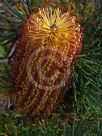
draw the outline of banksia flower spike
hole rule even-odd
[[[65,88],[69,81],[73,67],[74,67],[74,62],[77,56],[81,50],[82,44],[82,35],[80,23],[76,17],[70,14],[70,12],[62,13],[63,12],[59,9],[45,8],[47,9],[39,9],[38,13],[32,13],[28,18],[22,25],[19,33],[18,38],[15,44],[15,50],[13,54],[12,63],[11,74],[12,72],[12,78],[15,84],[15,90],[12,96],[16,109],[19,110],[26,115],[29,116],[50,115],[56,108],[61,101],[65,92]]]

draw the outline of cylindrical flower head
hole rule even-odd
[[[82,46],[82,36],[81,27],[77,18],[68,12],[62,13],[60,9],[54,9],[48,8],[50,9],[39,9],[38,13],[32,13],[29,17],[23,24],[21,27],[19,35],[17,40],[13,57],[11,72],[12,74],[12,78],[15,84],[15,90],[13,94],[13,98],[16,109],[20,109],[22,113],[28,116],[50,115],[56,108],[61,101],[65,92],[65,88],[69,81],[69,79],[74,63],[73,63],[80,51]]]

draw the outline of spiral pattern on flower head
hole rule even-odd
[[[61,9],[55,9],[49,8],[45,9],[39,9],[38,13],[32,13],[29,18],[25,21],[21,27],[19,37],[17,41],[17,45],[14,54],[12,64],[12,79],[14,80],[15,84],[15,91],[12,97],[16,96],[14,102],[17,109],[21,109],[21,112],[29,116],[42,115],[50,115],[56,108],[56,107],[61,101],[65,92],[65,87],[68,83],[71,72],[72,69],[74,64],[73,63],[76,58],[77,54],[80,52],[82,43],[82,36],[81,27],[78,20],[75,16],[71,15],[70,12],[62,13]]]

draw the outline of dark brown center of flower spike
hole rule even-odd
[[[54,24],[50,26],[51,30],[56,31],[57,30],[57,26],[58,25]]]

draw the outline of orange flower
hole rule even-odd
[[[80,52],[82,43],[82,36],[81,27],[78,20],[75,16],[72,16],[69,12],[63,13],[62,13],[60,9],[54,9],[48,8],[50,9],[39,9],[39,12],[37,14],[33,13],[30,16],[23,24],[20,31],[19,37],[16,43],[17,44],[15,50],[13,58],[12,67],[12,79],[14,80],[15,84],[15,91],[13,95],[13,96],[17,96],[14,102],[16,108],[21,110],[22,108],[22,113],[23,113],[28,116],[45,115],[50,115],[56,108],[61,101],[65,92],[65,88],[68,83],[74,64],[73,63],[78,53]]]

